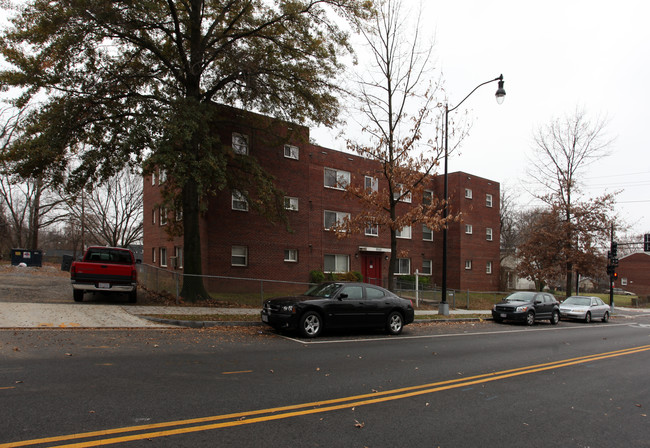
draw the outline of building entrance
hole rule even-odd
[[[361,254],[361,261],[363,281],[372,284],[376,285],[381,286],[382,282],[382,268],[381,264],[382,258],[381,254]]]

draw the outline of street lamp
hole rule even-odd
[[[445,226],[443,229],[443,244],[442,267],[442,299],[439,308],[439,314],[445,315],[449,315],[449,306],[447,300],[447,225],[446,220],[448,216],[448,125],[448,115],[455,110],[480,87],[486,84],[498,81],[498,88],[495,94],[496,98],[498,104],[502,104],[505,98],[506,93],[504,87],[503,74],[498,77],[482,83],[477,86],[459,103],[454,107],[449,109],[448,102],[445,106],[445,138],[444,142],[445,146],[444,167],[444,200],[443,217],[445,220]]]

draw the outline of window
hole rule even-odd
[[[298,250],[296,249],[285,249],[284,252],[284,261],[287,262],[297,262],[298,260]]]
[[[167,209],[164,207],[162,207],[158,210],[160,210],[160,226],[165,226],[167,223]]]
[[[182,208],[175,210],[175,218],[177,222],[179,222],[183,220],[183,213]]]
[[[247,266],[248,255],[248,251],[247,247],[243,246],[232,246],[231,251],[231,266]]]
[[[493,205],[493,198],[491,194],[486,194],[486,207],[490,207],[490,209]]]
[[[156,215],[157,211],[158,210],[154,209],[152,211],[152,224],[156,225]]]
[[[486,240],[488,241],[492,241],[493,239],[493,235],[492,228],[486,228]]]
[[[378,179],[370,176],[365,176],[365,187],[366,191],[373,192],[377,192],[378,190]]]
[[[362,300],[363,298],[363,287],[361,286],[347,286],[340,292],[347,295],[347,297],[343,300]]]
[[[473,232],[473,226],[469,224],[466,224],[465,227],[465,233],[468,234],[472,234]]]
[[[152,262],[154,265],[156,262],[156,248],[152,248],[152,252],[151,256]]]
[[[349,255],[331,254],[326,254],[324,257],[324,272],[341,273],[345,273],[349,271]]]
[[[423,240],[428,241],[432,241],[433,239],[433,231],[424,224],[422,225],[423,239]]]
[[[367,299],[372,300],[381,299],[385,297],[385,293],[381,290],[367,285],[366,288],[366,295]]]
[[[284,147],[284,156],[287,158],[298,160],[299,158],[299,148],[296,146],[285,144]]]
[[[423,260],[421,274],[426,275],[431,275],[432,273],[432,260]]]
[[[346,217],[349,218],[350,214],[345,212],[341,212],[329,211],[325,210],[324,213],[324,227],[327,231],[337,224],[341,224]]]
[[[163,267],[167,267],[167,252],[166,248],[162,247],[160,249],[160,266]]]
[[[486,274],[492,274],[492,262],[490,261],[486,263]]]
[[[398,200],[402,202],[409,203],[411,203],[411,193],[407,191],[404,191],[404,187],[401,183],[396,186],[396,190],[393,193],[393,199],[397,201]]]
[[[151,175],[151,185],[156,185],[156,170],[154,169]]]
[[[233,150],[236,154],[245,155],[249,154],[249,139],[247,135],[242,134],[233,132],[232,135],[232,146]]]
[[[248,204],[246,199],[244,195],[240,192],[236,190],[235,189],[232,193],[232,208],[233,210],[244,211],[248,211]]]
[[[179,270],[183,268],[183,248],[181,247],[176,246],[174,249],[174,253],[176,258],[176,266]]]
[[[627,278],[623,277],[621,279],[621,286],[626,286],[628,285],[628,281]]]
[[[411,233],[412,235],[411,226],[405,226],[405,227],[401,229],[396,231],[396,237],[399,238],[407,239],[411,239]]]
[[[397,272],[396,270],[395,275],[409,275],[410,273],[410,259],[406,258],[399,258],[398,261]]]
[[[159,172],[159,184],[161,184],[165,183],[167,179],[167,175],[166,170],[162,169],[160,169]]]
[[[365,229],[365,235],[368,236],[378,236],[378,225],[376,224],[368,223]]]
[[[424,190],[423,194],[422,203],[424,205],[431,205],[433,201],[433,192],[429,190]]]
[[[465,198],[468,199],[472,199],[472,190],[467,188],[465,190]]]
[[[466,260],[465,263],[465,269],[467,270],[471,270],[472,268],[472,264],[471,260]]]
[[[299,202],[298,198],[294,197],[289,197],[285,196],[284,199],[284,207],[286,210],[297,211],[299,210]]]
[[[324,168],[324,186],[328,188],[343,189],[349,185],[350,181],[350,173],[345,171],[337,170],[329,168]]]

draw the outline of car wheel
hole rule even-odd
[[[531,326],[533,325],[535,320],[535,316],[533,311],[529,311],[526,316],[526,322],[525,320],[526,325]]]
[[[603,316],[602,321],[602,322],[607,323],[609,319],[609,312],[606,311]]]
[[[587,312],[584,320],[586,324],[591,322],[591,313],[589,312]]]
[[[137,289],[135,289],[129,293],[129,303],[136,303],[137,301]]]
[[[392,335],[397,335],[401,333],[403,328],[403,318],[400,312],[394,311],[389,314],[387,321],[387,325],[386,328],[388,333]]]
[[[552,325],[556,325],[558,324],[560,319],[559,312],[557,311],[553,311],[552,314],[550,321]]]
[[[84,291],[82,290],[73,290],[73,297],[75,302],[81,302],[83,301]]]
[[[321,317],[317,312],[313,311],[307,311],[301,316],[300,320],[299,329],[302,336],[309,338],[313,338],[317,336],[321,333],[322,329],[322,321]]]

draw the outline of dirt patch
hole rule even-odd
[[[41,267],[23,267],[7,265],[0,265],[0,302],[43,303],[64,303],[72,301],[72,288],[70,282],[70,274],[53,265],[45,265]]]

